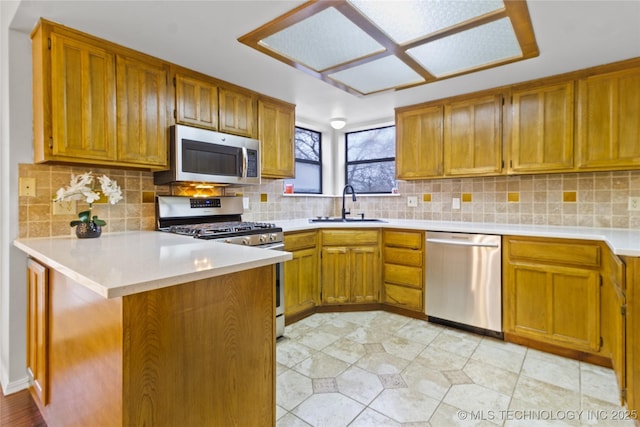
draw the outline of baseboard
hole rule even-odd
[[[23,378],[12,382],[2,383],[2,391],[4,395],[9,395],[28,388],[29,386],[29,380],[27,375]]]

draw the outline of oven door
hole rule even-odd
[[[276,295],[276,338],[280,337],[284,335],[285,322],[284,315],[284,263],[276,263],[276,277],[275,281]],[[282,242],[259,246],[261,249],[284,250],[284,243]]]

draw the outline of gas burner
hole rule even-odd
[[[225,222],[217,223],[214,222],[210,223],[191,224],[179,225],[174,225],[169,227],[168,231],[177,234],[195,236],[193,237],[218,236],[223,237],[226,235],[235,234],[237,235],[245,233],[250,234],[259,230],[264,230],[275,229],[276,225],[271,223],[257,222]]]

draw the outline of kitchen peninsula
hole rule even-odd
[[[108,233],[96,240],[67,237],[17,240],[14,245],[29,255],[29,367],[34,380],[33,395],[49,426],[119,426],[142,425],[165,426],[219,426],[275,425],[275,363],[274,264],[292,259],[289,253],[193,239],[166,233],[148,232]]]

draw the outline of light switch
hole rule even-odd
[[[459,210],[460,208],[460,198],[453,198],[452,201],[452,210]]]
[[[249,208],[249,197],[243,197],[243,208],[244,210],[248,210]]]
[[[407,206],[410,207],[416,207],[418,206],[417,197],[415,196],[408,196],[407,199]]]

